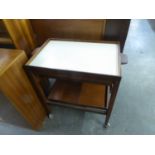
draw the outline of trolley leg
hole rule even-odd
[[[54,114],[52,112],[48,114],[48,118],[52,120],[54,118]]]
[[[104,128],[106,128],[110,127],[110,123],[106,123],[108,124],[104,124]]]
[[[104,126],[106,129],[109,125],[110,127],[109,121],[111,114],[114,104],[114,103],[118,89],[120,81],[120,80],[116,82],[115,81],[113,88],[112,89],[112,93],[110,99],[108,108],[105,121]]]
[[[25,71],[26,71],[29,78],[31,82],[34,89],[35,89],[39,99],[40,99],[41,102],[45,109],[47,115],[49,115],[50,112],[51,114],[51,111],[48,106],[46,102],[46,97],[40,85],[40,80],[39,76],[28,70],[27,71],[25,67]]]

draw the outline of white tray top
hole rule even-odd
[[[60,41],[52,40],[47,43],[47,44],[35,57],[35,58],[30,59],[30,63],[27,63],[28,66],[33,66],[37,67],[53,69],[62,70],[73,71],[90,73],[101,74],[107,75],[120,76],[120,61],[119,46],[118,44],[106,43],[93,43],[87,42],[65,41]]]

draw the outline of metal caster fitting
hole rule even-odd
[[[106,124],[104,124],[104,128],[106,128],[110,127],[110,123]]]
[[[52,120],[54,117],[54,116],[51,112],[48,116],[48,118]]]

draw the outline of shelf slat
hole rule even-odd
[[[12,40],[10,38],[4,37],[0,37],[0,44],[11,45],[13,44]]]

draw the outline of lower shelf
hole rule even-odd
[[[55,84],[53,86],[52,90],[49,95],[48,98],[48,100],[58,101],[71,104],[87,106],[92,107],[100,108],[104,108],[106,104],[106,99],[107,95],[106,90],[106,86],[104,85],[89,83],[71,82],[70,81],[56,80]]]

